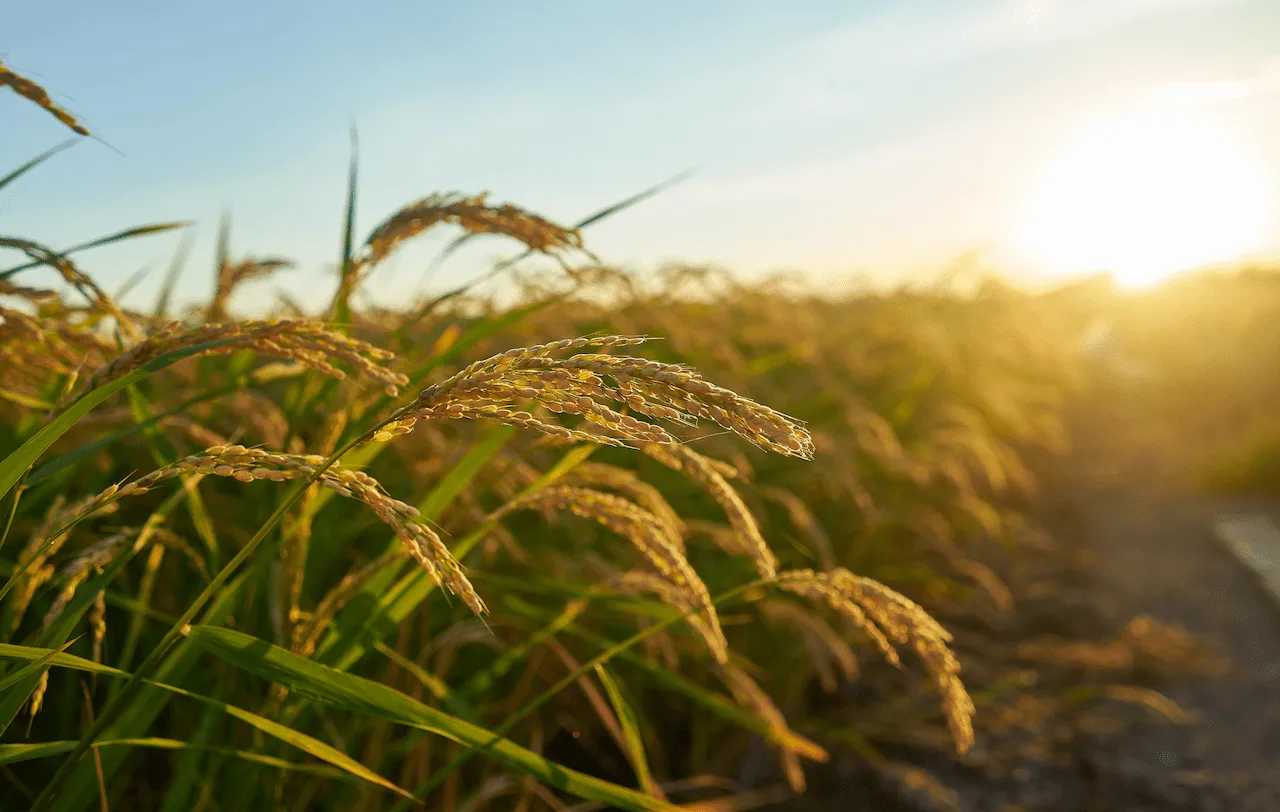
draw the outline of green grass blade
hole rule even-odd
[[[0,178],[0,190],[10,183],[16,180],[24,174],[60,152],[77,143],[79,139],[72,139],[63,142],[38,155],[4,176]]]
[[[204,760],[204,750],[220,727],[224,716],[218,708],[206,706],[198,721],[190,741],[190,747],[182,756],[174,774],[171,778],[161,807],[160,812],[184,812],[192,807],[192,795],[201,776],[200,769]]]
[[[230,748],[196,745],[181,740],[154,737],[132,739],[102,740],[95,743],[96,748],[135,747],[184,751],[188,754],[217,753],[285,770],[295,771],[325,778],[350,781],[357,779],[344,771],[334,768],[294,762],[254,752]],[[0,744],[0,764],[17,763],[69,752],[75,747],[76,741],[67,740],[20,744]]]
[[[602,664],[597,664],[594,671],[604,687],[620,725],[628,750],[627,756],[635,772],[639,783],[648,793],[657,797],[665,797],[654,780],[650,771],[640,731],[639,719],[631,703],[627,702],[618,683]]]
[[[660,685],[684,696],[715,716],[750,731],[775,744],[812,760],[823,762],[829,760],[829,754],[818,744],[789,730],[778,730],[758,717],[744,710],[731,700],[706,689],[630,650],[624,650],[617,655],[618,659],[646,673]],[[604,650],[608,650],[614,643],[573,624],[565,626],[565,632]],[[545,620],[550,614],[508,595],[505,604],[510,609],[526,616]]]
[[[184,232],[167,269],[158,293],[154,313],[157,318],[167,318],[172,300],[172,296],[178,280],[189,256],[194,239],[193,231]]]
[[[340,751],[312,737],[247,710],[224,702],[170,685],[147,680],[147,684],[172,694],[192,699],[247,723],[267,734],[362,780],[382,787],[408,798],[410,793],[383,778]],[[54,652],[52,658],[48,649],[6,645],[0,647],[0,656],[22,659],[45,659],[57,665],[118,677],[129,677],[128,673],[115,668],[99,665],[88,660]],[[71,752],[77,743],[71,741],[63,752]]]
[[[347,325],[350,321],[349,299],[352,285],[349,278],[356,270],[353,254],[358,171],[358,135],[354,123],[350,129],[351,157],[349,165],[347,199],[344,221],[340,263],[339,285],[331,310],[335,321],[340,325]]]
[[[67,256],[81,251],[113,244],[128,240],[151,235],[189,226],[190,221],[175,221],[131,228],[73,246],[57,253],[62,256]],[[29,262],[24,264],[10,268],[0,273],[0,280],[20,272],[38,267],[43,263],[37,262]]]
[[[526,637],[516,646],[505,651],[487,668],[478,672],[459,689],[459,693],[469,699],[488,692],[502,677],[523,660],[526,654],[567,627],[588,608],[589,604],[584,600],[574,600],[569,603],[562,612],[536,632]]]
[[[125,711],[98,739],[136,738],[144,736],[165,708],[172,695],[159,687],[147,685],[136,696]],[[81,761],[63,784],[53,807],[54,812],[83,812],[91,807],[97,798],[98,781],[94,765],[88,761]],[[184,639],[176,646],[159,667],[154,678],[158,683],[177,684],[184,680],[200,659],[201,650]],[[205,616],[207,623],[223,622],[240,603],[251,575],[251,571],[231,580],[210,606]],[[100,753],[105,778],[109,783],[124,764],[126,750],[114,749]],[[54,664],[72,666],[55,660]],[[89,666],[97,665],[85,660]],[[5,652],[0,648],[0,658]],[[115,676],[125,676],[122,671]]]
[[[0,681],[0,695],[4,694],[10,687],[34,674],[42,673],[56,655],[64,652],[80,638],[76,638],[67,642],[57,649],[52,650],[46,655],[40,659],[29,663]]]
[[[283,685],[313,700],[355,712],[432,732],[483,753],[499,763],[578,797],[630,810],[675,810],[673,806],[637,792],[563,767],[487,730],[423,704],[402,693],[382,684],[333,669],[295,655],[258,638],[228,629],[208,626],[194,626],[188,637],[220,658],[243,670]]]

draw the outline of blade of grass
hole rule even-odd
[[[585,674],[589,673],[598,665],[602,665],[657,633],[699,610],[695,608],[683,613],[677,613],[670,619],[654,624],[607,649],[568,674],[552,686],[519,709],[494,730],[493,736],[500,737],[575,682]],[[465,751],[439,770],[414,792],[414,798],[422,798],[471,758],[479,748]],[[752,581],[729,590],[711,600],[714,605],[719,605],[765,584],[765,581]],[[392,812],[402,812],[408,806],[402,801]]]
[[[95,742],[94,746],[98,748],[123,747],[139,747],[168,750],[178,750],[188,754],[217,753],[265,765],[331,779],[354,781],[358,779],[343,770],[315,765],[293,762],[263,754],[231,748],[195,745],[181,740],[154,737],[148,738],[105,740]],[[67,740],[24,744],[0,744],[0,764],[12,764],[69,752],[75,745],[74,741]]]
[[[407,792],[373,772],[340,751],[312,737],[234,705],[171,685],[145,680],[148,684],[175,695],[192,699],[247,723],[272,737],[289,744],[307,754],[325,761],[351,775],[407,797]],[[0,647],[0,657],[24,659],[33,658],[49,659],[57,665],[114,677],[128,678],[132,676],[127,672],[77,657],[56,652],[49,658],[50,650],[41,648],[7,645]],[[58,752],[74,752],[78,742],[70,742],[70,746]],[[123,744],[144,741],[148,739],[124,739]],[[104,746],[95,740],[92,747]],[[108,742],[121,740],[107,739]]]
[[[193,230],[188,230],[183,233],[160,286],[154,311],[155,317],[159,319],[167,318],[172,299],[173,291],[189,256],[194,239]]]
[[[24,174],[60,152],[77,143],[79,139],[71,139],[63,142],[49,149],[26,162],[4,176],[0,178],[0,190],[10,183],[16,180]]]
[[[144,736],[164,709],[172,695],[158,687],[146,685],[120,716],[119,720],[106,729],[98,738],[136,738]],[[62,789],[55,802],[54,812],[81,812],[88,807],[96,787],[94,771],[87,762],[82,762],[60,785]],[[157,683],[177,684],[183,681],[200,659],[201,650],[183,639],[156,669],[155,679]],[[204,619],[211,623],[223,622],[239,604],[248,584],[254,582],[255,571],[251,570],[230,581],[225,589],[212,601]],[[114,749],[103,752],[103,770],[109,782],[125,763],[126,750]],[[264,561],[256,565],[257,570],[265,571],[269,563]],[[170,617],[166,622],[170,627],[178,621]],[[0,648],[0,658],[5,655]]]
[[[609,803],[627,810],[675,810],[671,805],[629,789],[563,767],[487,730],[428,706],[387,686],[306,660],[260,639],[225,628],[197,626],[190,630],[189,637],[218,657],[246,671],[276,682],[319,702],[428,731],[471,748],[482,750],[490,757],[504,765],[578,797]]]
[[[596,664],[595,669],[596,675],[604,687],[619,723],[628,751],[627,755],[641,787],[648,793],[656,797],[665,799],[665,795],[654,780],[650,771],[640,731],[639,719],[631,703],[627,702],[618,683],[602,664]]]
[[[339,286],[331,308],[334,320],[340,325],[350,324],[349,298],[352,292],[353,282],[350,278],[356,271],[353,252],[356,200],[358,177],[358,135],[354,122],[350,129],[351,154],[348,177],[347,201],[345,211],[339,271]]]
[[[779,746],[815,761],[827,761],[830,755],[820,745],[792,732],[774,729],[758,717],[745,711],[730,700],[699,686],[680,675],[651,662],[648,658],[628,650],[618,653],[619,659],[645,672],[661,685],[683,695],[714,715],[754,733]],[[565,627],[565,632],[604,650],[608,650],[613,643],[572,623]],[[533,618],[546,619],[550,614],[512,596],[505,596],[505,605],[517,612]]]
[[[113,244],[132,239],[186,227],[190,225],[190,221],[171,222],[154,224],[126,229],[115,233],[73,246],[58,253],[64,257],[81,251]],[[33,261],[10,268],[0,273],[0,279],[7,278],[22,271],[28,270],[38,267],[43,263]]]
[[[60,648],[51,650],[48,654],[38,660],[29,663],[0,681],[0,695],[17,683],[33,674],[42,673],[56,655],[64,652],[81,638],[77,637],[63,644]]]

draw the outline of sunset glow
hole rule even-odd
[[[1015,238],[1019,248],[1046,271],[1057,274],[1111,271],[1119,283],[1129,286],[1149,285],[1181,270],[1243,258],[1264,241],[1269,213],[1269,191],[1262,166],[1225,123],[1186,111],[1158,110],[1097,120],[1082,129],[1038,179],[1017,223]]]

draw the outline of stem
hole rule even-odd
[[[493,731],[494,737],[491,743],[496,743],[512,728],[581,677],[647,638],[685,619],[700,610],[696,607],[685,612],[676,614],[639,632],[609,648],[574,670],[507,719]],[[469,758],[491,745],[486,745],[466,750],[431,776],[412,795],[419,801],[453,772],[463,765]],[[767,585],[770,581],[765,578],[737,586],[712,599],[712,603],[718,605],[751,589]],[[391,812],[402,812],[412,803],[405,798]]]
[[[160,664],[166,653],[182,638],[193,619],[210,601],[235,572],[257,549],[309,486],[315,482],[343,455],[372,436],[372,429],[363,435],[356,437],[329,456],[307,480],[298,482],[249,542],[223,567],[177,621],[171,627],[149,655],[132,674],[122,688],[108,702],[100,714],[80,739],[31,807],[31,812],[44,812],[53,800],[58,787],[63,786],[73,770],[90,747],[117,718]]]

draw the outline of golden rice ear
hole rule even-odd
[[[675,444],[675,440],[665,429],[604,405],[611,400],[644,417],[686,424],[708,418],[765,450],[810,459],[813,453],[812,438],[798,421],[750,399],[706,381],[690,366],[608,354],[611,349],[647,342],[645,336],[606,336],[565,340],[510,350],[472,364],[447,379],[424,390],[380,429],[374,439],[384,440],[410,432],[418,420],[441,418],[487,418],[557,436],[631,448],[644,443]],[[550,412],[578,415],[584,419],[577,429],[569,429],[512,407],[517,401],[532,401]],[[560,359],[555,354],[586,347],[597,350]]]
[[[377,481],[363,472],[332,465],[319,476],[319,484],[343,496],[361,501],[392,529],[405,548],[406,552],[421,564],[441,587],[460,598],[477,615],[487,613],[487,608],[465,575],[462,566],[453,556],[435,531],[421,518],[417,509],[388,495]],[[122,486],[112,486],[87,501],[80,515],[87,516],[122,497],[139,495],[147,492],[162,482],[186,474],[227,477],[243,482],[259,480],[284,481],[311,477],[326,460],[321,456],[275,453],[239,445],[216,446],[163,467]]]
[[[576,229],[566,228],[511,204],[493,206],[486,203],[487,192],[469,197],[457,192],[429,196],[398,211],[377,227],[370,235],[359,260],[362,264],[373,265],[383,260],[404,242],[440,223],[449,223],[462,227],[469,235],[492,234],[510,237],[523,243],[529,250],[542,253],[553,253],[569,249],[582,249],[581,235]]]
[[[844,569],[836,569],[826,573],[816,573],[811,570],[795,570],[781,573],[775,581],[776,587],[827,605],[869,636],[889,662],[900,666],[899,656],[890,640],[910,646],[920,658],[941,696],[942,707],[958,753],[967,752],[973,742],[972,719],[975,707],[960,679],[960,665],[948,645],[952,636],[921,607],[878,581],[856,575]]]
[[[645,444],[642,449],[647,455],[667,466],[684,473],[704,487],[722,508],[738,536],[742,547],[753,560],[760,575],[766,579],[776,576],[777,560],[761,534],[755,518],[736,491],[726,480],[719,469],[710,459],[683,445],[671,445]]]
[[[595,521],[627,539],[673,588],[671,595],[680,594],[682,598],[675,608],[700,607],[718,639],[714,649],[718,659],[728,658],[716,612],[707,587],[687,559],[683,551],[669,537],[666,528],[658,518],[634,503],[612,494],[571,486],[554,486],[545,488],[509,503],[492,515],[496,519],[518,509],[565,511]]]
[[[0,60],[0,86],[7,86],[16,93],[43,108],[68,128],[82,136],[90,136],[90,131],[75,116],[53,102],[47,91],[37,83],[14,72]]]
[[[123,311],[111,296],[104,291],[93,279],[83,272],[67,257],[41,244],[25,239],[0,236],[0,247],[11,248],[22,252],[37,263],[54,269],[61,275],[65,282],[75,288],[89,300],[100,314],[114,319],[120,331],[126,338],[135,339],[141,337],[141,332],[132,318]]]
[[[642,480],[634,471],[607,464],[587,462],[579,465],[570,472],[569,478],[574,481],[615,491],[632,500],[651,513],[664,525],[672,542],[682,550],[687,529],[684,521],[670,505],[658,489]]]
[[[176,321],[134,345],[126,352],[94,372],[81,389],[86,392],[109,381],[123,376],[161,355],[179,349],[216,341],[225,342],[204,351],[209,354],[226,354],[246,349],[295,362],[340,379],[347,376],[336,364],[352,367],[361,374],[383,384],[388,394],[393,395],[409,381],[403,374],[394,372],[382,365],[395,357],[390,352],[332,330],[319,323],[305,320],[256,320],[233,323],[208,324],[187,328]]]
[[[280,270],[292,267],[294,263],[288,260],[278,258],[256,259],[249,258],[236,263],[225,261],[219,269],[215,293],[208,307],[207,320],[211,322],[224,321],[227,317],[226,305],[235,288],[242,283],[267,277]]]

